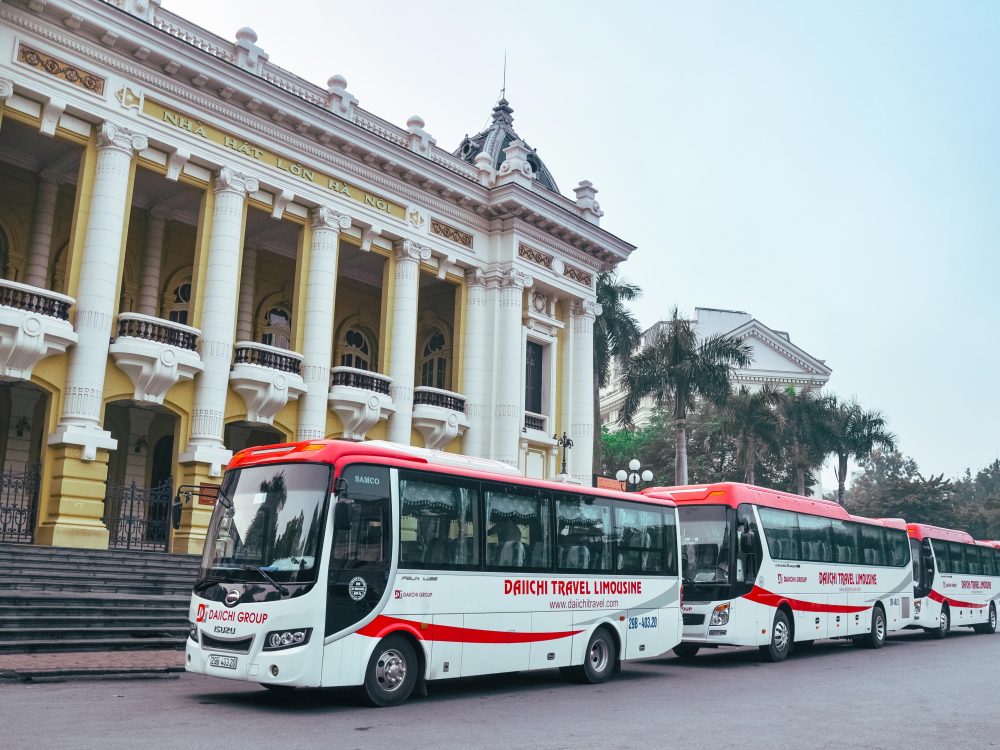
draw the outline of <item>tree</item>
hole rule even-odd
[[[676,440],[675,459],[675,484],[688,484],[686,418],[699,396],[717,403],[724,402],[729,394],[732,368],[749,366],[751,359],[751,347],[741,340],[724,335],[712,335],[699,342],[690,321],[681,318],[675,307],[669,320],[664,321],[650,344],[631,358],[624,373],[626,393],[619,420],[624,425],[629,427],[643,399],[650,395],[659,409],[671,403]]]
[[[856,401],[840,403],[834,395],[828,398],[832,442],[829,451],[838,457],[837,475],[838,479],[838,503],[844,504],[844,494],[849,458],[862,461],[868,457],[877,446],[889,451],[896,451],[896,438],[887,428],[886,421],[880,411],[864,411]]]
[[[806,492],[806,475],[821,466],[830,446],[834,444],[834,434],[831,422],[829,399],[819,398],[813,391],[806,389],[797,392],[790,386],[784,394],[780,406],[783,419],[782,437],[787,465],[795,472],[797,493],[804,496]]]
[[[602,440],[600,402],[600,389],[608,385],[612,361],[617,360],[622,367],[641,343],[641,330],[636,319],[625,304],[638,298],[641,294],[639,287],[624,281],[613,270],[599,273],[597,280],[597,302],[601,307],[601,313],[596,317],[593,328],[594,346],[593,369],[594,430],[593,467],[602,467]]]
[[[945,480],[942,475],[925,477],[921,474],[915,461],[894,450],[884,451],[876,449],[860,461],[863,472],[852,486],[848,506],[853,513],[873,517],[900,517],[909,521],[961,529],[961,524],[957,518],[951,480]]]
[[[723,409],[722,432],[733,440],[735,447],[735,456],[743,472],[743,482],[755,484],[755,470],[764,452],[769,450],[775,452],[779,450],[783,415],[777,410],[782,398],[781,393],[771,385],[766,385],[754,392],[744,385],[736,392],[730,395]]]

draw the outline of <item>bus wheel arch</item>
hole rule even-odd
[[[997,628],[997,616],[996,607],[994,602],[990,602],[987,621],[973,626],[974,632],[981,634],[992,634],[996,632]]]
[[[398,629],[383,635],[377,642],[370,655],[366,669],[363,690],[368,702],[377,707],[384,707],[398,705],[406,701],[422,678],[423,664],[423,649],[418,640],[404,629]]]
[[[787,601],[780,604],[775,611],[768,643],[759,647],[759,651],[766,660],[775,663],[782,661],[792,652],[794,641],[794,619],[791,607]]]
[[[949,634],[951,627],[950,609],[947,602],[943,602],[942,604],[937,627],[927,629],[927,631],[934,639],[943,639]]]
[[[877,601],[872,608],[872,617],[870,625],[870,631],[868,635],[863,637],[863,644],[869,648],[878,649],[884,645],[888,630],[885,608],[881,601]]]
[[[570,681],[584,684],[599,684],[605,682],[619,667],[621,655],[620,637],[615,628],[607,623],[600,623],[591,633],[584,654],[584,664],[560,668],[560,672]]]

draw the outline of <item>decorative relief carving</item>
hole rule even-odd
[[[145,135],[139,134],[110,121],[106,121],[101,124],[97,137],[97,143],[98,149],[113,148],[131,154],[132,150],[141,151],[148,147],[148,141]]]
[[[117,98],[122,106],[127,109],[131,108],[138,109],[140,104],[140,96],[130,88],[126,86],[124,86],[115,93],[116,98]]]
[[[585,286],[590,287],[592,284],[593,279],[592,274],[572,266],[567,265],[564,272],[565,276],[570,279]]]
[[[437,219],[431,218],[431,233],[442,237],[465,247],[471,249],[473,244],[473,236],[458,229],[444,223]]]
[[[314,229],[324,229],[345,230],[350,228],[351,224],[351,217],[345,214],[326,207],[318,207],[312,210],[311,219],[311,224]]]
[[[421,245],[410,240],[403,240],[395,243],[396,258],[400,261],[426,261],[430,260],[432,254],[430,248]]]
[[[104,94],[106,79],[76,67],[22,43],[18,45],[17,60],[63,80],[73,85],[100,96]]]
[[[518,249],[518,256],[531,262],[542,266],[551,270],[553,267],[553,256],[524,244],[520,243]]]
[[[243,195],[256,192],[259,188],[259,184],[257,179],[238,172],[228,167],[223,167],[220,171],[215,182],[215,193],[228,192],[234,192]]]

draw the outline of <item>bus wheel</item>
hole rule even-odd
[[[864,637],[863,643],[867,648],[877,649],[881,648],[885,642],[887,630],[886,619],[882,606],[876,605],[873,610],[870,634]]]
[[[587,647],[583,665],[571,668],[571,678],[577,682],[593,684],[599,684],[607,681],[614,669],[617,657],[615,644],[614,640],[606,628],[602,627],[597,629],[591,637]]]
[[[943,604],[939,618],[939,624],[937,628],[928,629],[927,633],[936,639],[943,639],[950,633],[950,611],[948,605]]]
[[[364,682],[364,688],[367,699],[374,706],[383,707],[401,704],[409,697],[416,683],[418,663],[414,649],[407,639],[398,635],[390,635],[379,642],[369,661]]]
[[[673,653],[681,659],[692,659],[696,656],[700,649],[698,644],[682,642],[673,648]]]
[[[995,605],[991,602],[989,610],[989,617],[987,622],[973,626],[974,632],[981,634],[992,634],[996,632],[997,628],[997,615]]]
[[[788,656],[792,649],[792,641],[793,637],[792,630],[788,617],[783,610],[779,609],[776,613],[773,621],[771,638],[768,645],[760,646],[759,650],[766,660],[773,662],[781,662]]]

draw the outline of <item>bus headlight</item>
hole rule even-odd
[[[263,650],[268,651],[280,650],[302,645],[308,642],[311,634],[311,628],[275,631],[271,631],[266,635]]]
[[[710,626],[718,626],[725,625],[729,622],[730,610],[730,603],[725,603],[715,607],[712,613],[710,621]]]

